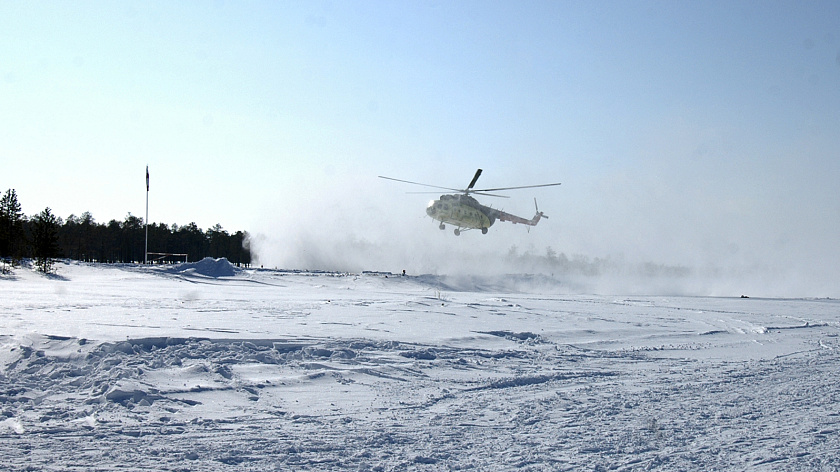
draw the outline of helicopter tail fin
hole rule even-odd
[[[534,217],[527,223],[532,226],[536,226],[538,222],[539,222],[541,218],[548,218],[548,216],[543,213],[544,212],[539,211],[537,203],[536,198],[534,199],[535,205],[536,213]]]

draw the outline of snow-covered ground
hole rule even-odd
[[[14,470],[839,470],[840,466],[840,337],[840,301],[832,299],[783,299],[568,295],[557,280],[518,275],[489,279],[371,273],[353,274],[234,269],[225,261],[209,261],[169,267],[118,266],[60,263],[54,276],[45,277],[23,267],[0,277],[0,470]]]

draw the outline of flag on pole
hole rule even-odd
[[[148,209],[149,191],[149,175],[148,164],[146,167],[146,184],[147,188],[146,205],[146,217],[144,221],[145,225],[145,243],[144,264],[148,264],[148,219],[149,219],[148,215],[149,211]]]

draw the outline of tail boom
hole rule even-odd
[[[536,226],[541,218],[549,218],[543,212],[539,211],[535,198],[535,203],[536,213],[534,217],[529,220],[521,217],[500,211],[498,213],[497,217],[499,221],[506,222],[510,222],[514,224],[522,224],[530,226]]]

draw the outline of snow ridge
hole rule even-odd
[[[433,464],[459,468],[537,469],[551,467],[684,469],[741,468],[781,463],[794,468],[831,468],[839,466],[835,385],[821,380],[834,375],[838,351],[820,351],[819,355],[755,362],[746,369],[738,363],[708,364],[682,360],[597,353],[550,343],[536,344],[520,341],[497,352],[479,349],[356,340],[269,339],[147,338],[92,345],[74,339],[43,339],[42,350],[21,347],[0,378],[0,465],[15,471],[23,464],[17,451],[27,443],[74,457],[74,463],[107,468],[134,463],[138,468],[177,469],[186,459],[199,468],[265,467],[395,469]],[[27,465],[46,467],[54,455],[28,456]],[[63,352],[73,344],[79,356],[50,356],[47,351]]]
[[[240,269],[231,264],[226,258],[215,259],[210,257],[206,257],[200,261],[196,262],[178,264],[169,269],[170,272],[175,273],[197,275],[214,278],[223,277],[230,277],[235,276]]]
[[[840,312],[837,301],[643,297],[561,296],[528,292],[497,292],[482,283],[442,285],[439,278],[405,277],[382,273],[350,274],[244,270],[223,276],[208,261],[175,271],[170,267],[59,265],[63,279],[49,279],[21,270],[14,279],[0,281],[0,389],[0,470],[466,470],[840,470],[840,387],[835,380],[840,354]]]

